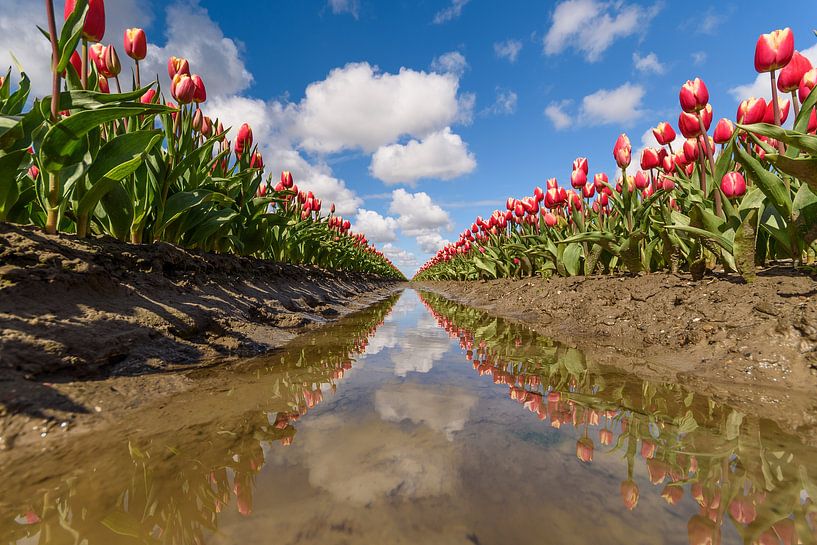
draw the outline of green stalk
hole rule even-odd
[[[53,0],[46,0],[46,6],[52,52],[52,85],[51,118],[52,125],[57,123],[59,113],[60,79],[60,74],[58,70],[59,58],[59,50]],[[60,181],[58,173],[49,173],[48,204],[46,227],[46,232],[53,235],[57,234],[59,219],[59,203],[61,190]]]

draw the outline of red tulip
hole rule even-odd
[[[32,179],[36,180],[38,177],[40,173],[39,169],[36,165],[32,165],[28,170],[28,174]]]
[[[593,182],[589,182],[584,185],[582,189],[582,193],[584,198],[589,199],[593,197],[595,193],[595,186]]]
[[[798,90],[803,77],[807,72],[813,68],[810,60],[797,51],[795,51],[790,61],[781,71],[778,78],[777,83],[778,90],[784,93],[790,93]]]
[[[609,182],[608,176],[604,173],[598,173],[594,175],[594,183],[596,191],[601,192],[605,188]]]
[[[804,74],[799,86],[798,95],[801,103],[805,101],[814,87],[817,86],[817,68],[813,68]]]
[[[690,545],[713,545],[716,543],[720,543],[720,539],[715,537],[719,532],[718,527],[710,520],[700,515],[694,515],[688,523],[688,539]]]
[[[780,124],[782,125],[786,120],[789,113],[790,104],[790,100],[786,100],[778,99],[778,104],[780,115]],[[770,100],[767,104],[766,112],[763,118],[763,122],[769,124],[775,124],[774,109],[774,103]]]
[[[699,152],[698,141],[696,138],[690,138],[685,141],[683,146],[683,150],[685,158],[687,163],[691,163],[697,160],[699,156]]]
[[[90,42],[98,42],[103,39],[105,32],[105,11],[104,0],[89,0],[86,16],[83,27],[83,39]],[[76,5],[76,0],[66,0],[64,11],[64,18],[67,20],[74,10]]]
[[[555,227],[558,223],[558,219],[555,215],[550,212],[544,213],[544,217],[545,223],[548,227],[552,228]]]
[[[99,91],[103,93],[110,93],[110,91],[108,81],[104,76],[100,75],[98,80],[99,84]]]
[[[153,89],[149,89],[140,99],[141,104],[149,104],[154,103],[155,98],[158,93]]]
[[[587,182],[587,174],[584,170],[578,169],[580,170],[574,170],[571,175],[571,186],[576,189],[583,187]]]
[[[753,499],[748,497],[734,499],[729,506],[729,512],[735,521],[743,525],[751,524],[756,518],[757,514]]]
[[[578,440],[576,448],[576,454],[577,458],[583,462],[587,463],[592,462],[594,446],[593,442],[589,437],[585,437]]]
[[[541,203],[544,199],[544,192],[541,187],[537,186],[534,190],[533,194],[535,199],[537,203]]]
[[[650,170],[659,166],[661,162],[660,154],[660,150],[653,148],[646,148],[641,152],[640,165],[642,170]]]
[[[670,505],[675,505],[679,503],[683,497],[683,488],[680,486],[667,485],[664,489],[662,493],[662,498]]]
[[[679,122],[678,122],[680,131],[685,138],[693,138],[699,136],[701,133],[700,123],[697,116],[700,115],[704,123],[704,129],[709,130],[712,120],[713,115],[711,105],[707,104],[705,108],[698,114],[682,112],[679,117]]]
[[[521,201],[517,201],[514,208],[514,213],[516,217],[520,218],[524,217],[525,213],[525,209]]]
[[[699,78],[695,78],[694,80],[685,82],[680,91],[679,98],[681,106],[684,112],[691,113],[697,112],[703,110],[707,105],[709,101],[709,93],[707,88],[703,81]]]
[[[207,97],[206,89],[202,79],[199,75],[195,74],[191,76],[191,78],[195,86],[195,91],[193,101],[198,104],[205,102]]]
[[[746,182],[744,176],[738,172],[735,171],[725,174],[721,181],[721,189],[727,198],[731,199],[743,196],[746,192]]]
[[[190,75],[190,71],[189,60],[182,58],[178,58],[173,56],[168,59],[168,74],[171,81],[178,74]]]
[[[670,178],[666,176],[662,176],[659,182],[659,186],[662,190],[667,191],[672,191],[675,187],[675,181]]]
[[[636,483],[632,480],[622,481],[620,489],[622,499],[626,508],[631,511],[637,506],[639,498],[639,489]]]
[[[105,66],[107,72],[106,77],[117,77],[121,72],[121,64],[117,53],[114,46],[112,44],[105,47],[103,58]]]
[[[235,151],[237,156],[239,157],[246,151],[253,147],[253,135],[252,130],[248,124],[244,123],[240,128],[235,143]],[[283,180],[283,173],[282,175],[282,182]]]
[[[209,117],[205,115],[202,120],[201,131],[202,135],[207,138],[211,137],[213,132],[212,121]]]
[[[817,133],[817,109],[812,109],[809,119],[807,131],[808,133],[813,134]]]
[[[734,132],[734,125],[729,119],[723,118],[719,120],[719,121],[714,130],[714,142],[718,144],[724,144],[730,140]]]
[[[546,188],[547,190],[555,188],[558,188],[558,182],[556,178],[551,178],[546,181]]]
[[[666,122],[660,122],[656,127],[652,129],[653,134],[657,142],[661,145],[666,145],[672,143],[676,137],[676,133],[670,124]]]
[[[767,107],[766,101],[762,98],[756,98],[752,97],[741,102],[738,109],[736,117],[738,123],[743,124],[753,124],[762,122],[765,116]]]
[[[344,220],[342,224],[342,227],[343,231],[347,231],[351,228],[351,224],[349,220]]]
[[[257,197],[262,198],[266,196],[268,190],[268,186],[266,182],[262,181],[259,186],[256,193]]]
[[[643,171],[639,170],[636,174],[634,178],[634,184],[637,189],[642,190],[646,188],[649,184],[649,180]]]
[[[81,76],[82,72],[82,60],[80,54],[76,51],[74,51],[70,58],[70,63],[76,71],[77,75]]]
[[[573,160],[573,166],[572,170],[574,171],[578,170],[582,170],[586,176],[588,173],[588,162],[587,158],[581,157]]]
[[[124,31],[124,48],[127,55],[131,58],[137,61],[145,59],[147,52],[147,47],[146,36],[144,30],[140,28],[131,28]]]
[[[627,168],[631,161],[632,147],[629,139],[625,133],[622,133],[618,138],[615,144],[613,152],[614,157],[619,167],[623,169]]]
[[[508,198],[506,202],[506,209],[510,211],[514,209],[515,205],[515,199],[512,197],[508,197]],[[535,189],[534,194],[536,194],[536,190]]]
[[[112,77],[112,75],[108,73],[104,58],[105,56],[106,47],[100,43],[95,43],[88,48],[89,59],[93,62],[99,74],[108,77]]]
[[[565,190],[562,188],[555,187],[557,188],[548,189],[545,195],[544,204],[546,208],[551,209],[559,207],[565,203],[567,199],[567,195]]]
[[[171,84],[171,95],[182,105],[191,103],[195,95],[196,87],[191,77],[187,74],[177,73],[174,77]]]
[[[281,175],[281,182],[285,189],[289,189],[293,188],[294,184],[293,176],[290,171],[283,171]],[[252,143],[252,134],[250,130],[249,137]]]
[[[755,52],[755,70],[760,73],[770,72],[784,67],[789,63],[793,56],[794,50],[794,38],[792,30],[789,28],[781,30],[776,30],[770,33],[761,35],[758,40]]]

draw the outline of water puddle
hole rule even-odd
[[[284,351],[231,368],[201,372],[190,378],[202,387],[137,414],[117,433],[77,438],[69,449],[42,454],[5,475],[0,504],[0,544],[84,544],[407,543],[440,544],[574,543],[813,544],[817,523],[817,451],[766,420],[750,417],[685,390],[682,384],[645,382],[630,374],[589,364],[579,351],[563,347],[528,330],[432,295],[409,291],[294,342]]]

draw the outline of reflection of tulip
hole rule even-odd
[[[647,460],[654,458],[657,448],[655,444],[652,441],[644,439],[641,446],[641,457]]]
[[[699,515],[694,515],[688,523],[688,537],[690,545],[713,545],[720,542],[716,537],[718,530],[717,526],[711,521]]]
[[[729,505],[729,510],[730,514],[736,522],[745,525],[751,524],[757,518],[757,512],[752,498],[746,497],[734,499]]]
[[[639,498],[639,490],[637,484],[631,479],[622,482],[620,486],[620,491],[622,499],[626,508],[631,511],[637,506]]]
[[[577,443],[576,452],[577,458],[583,462],[588,463],[592,461],[593,455],[594,445],[592,440],[587,437],[582,437]]]
[[[605,429],[600,430],[599,435],[599,439],[601,444],[606,446],[612,444],[614,436],[611,430],[605,428]]]
[[[681,486],[673,485],[667,485],[662,492],[662,498],[670,505],[675,505],[679,503],[683,497],[683,489]]]
[[[666,477],[667,473],[667,464],[660,460],[648,459],[646,463],[650,480],[653,485],[657,485],[662,483]]]
[[[234,488],[234,492],[237,499],[237,505],[239,513],[243,516],[249,516],[252,512],[252,492],[250,488],[236,481]]]

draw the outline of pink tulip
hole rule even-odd
[[[721,181],[721,189],[726,197],[730,199],[741,197],[746,193],[746,182],[744,176],[738,172],[735,171],[725,174]]]
[[[817,86],[817,68],[813,68],[804,74],[799,86],[798,95],[801,103],[805,101],[814,87]]]
[[[144,30],[140,28],[131,28],[124,31],[124,48],[127,55],[131,58],[137,61],[145,59],[147,52],[147,47],[146,36]]]
[[[192,79],[188,74],[178,73],[174,77],[171,84],[171,95],[182,105],[191,103],[193,101],[196,91],[196,86]]]
[[[581,157],[573,160],[573,166],[572,170],[574,171],[578,170],[582,170],[586,176],[589,171],[588,162],[587,158]]]
[[[703,81],[699,78],[695,78],[694,80],[685,82],[680,91],[679,98],[681,106],[684,112],[693,113],[703,110],[709,102],[709,93],[707,88]]]
[[[204,83],[202,79],[199,75],[195,74],[190,77],[195,86],[195,90],[193,98],[193,101],[198,104],[205,102],[207,97],[206,89]]]
[[[784,124],[789,114],[790,100],[786,100],[778,99],[778,104],[780,115],[780,124]],[[769,124],[775,124],[775,120],[774,103],[770,100],[767,104],[766,111],[763,118],[763,122]]]
[[[544,216],[545,224],[550,228],[551,228],[555,227],[558,223],[558,218],[553,214],[549,212],[548,212],[544,214]]]
[[[173,56],[168,59],[168,74],[171,81],[178,74],[190,75],[190,71],[189,60],[182,58],[178,58]]]
[[[584,185],[582,189],[582,193],[584,198],[589,199],[593,197],[595,193],[595,186],[593,182],[589,182]]]
[[[236,155],[240,157],[244,152],[252,148],[253,142],[253,135],[252,130],[248,124],[244,123],[240,128],[235,143],[235,149]]]
[[[695,138],[690,138],[685,141],[683,147],[683,152],[687,163],[692,163],[696,161],[699,157],[699,153],[698,140]]]
[[[798,90],[804,75],[813,68],[811,62],[799,52],[795,51],[790,61],[781,71],[778,78],[777,83],[778,90],[784,93],[790,93]]]
[[[734,132],[734,125],[729,119],[721,118],[715,128],[713,138],[714,142],[718,144],[724,144],[730,140]]]
[[[83,29],[83,39],[89,42],[99,42],[104,38],[106,22],[104,0],[88,0],[88,8],[85,19]],[[64,18],[67,20],[74,10],[76,6],[76,0],[66,0],[64,8]]]
[[[580,170],[574,170],[571,175],[571,186],[576,189],[583,187],[587,182],[587,174],[584,170],[578,169]]]
[[[651,170],[658,167],[661,163],[661,150],[654,148],[646,148],[641,152],[640,165],[642,170]]]
[[[660,122],[656,127],[652,129],[653,134],[657,142],[661,145],[667,145],[673,142],[676,137],[676,133],[670,124],[666,122]]]
[[[594,183],[596,191],[600,192],[606,187],[609,182],[608,177],[605,173],[598,173],[594,175]]]
[[[794,38],[792,30],[789,27],[782,30],[776,30],[770,33],[761,35],[758,40],[755,52],[755,70],[760,73],[770,72],[784,67],[789,63],[793,56],[794,52]]]
[[[613,152],[614,157],[619,167],[623,169],[627,168],[631,162],[632,147],[629,139],[625,133],[622,133],[618,138],[615,144]]]
[[[766,101],[762,98],[756,98],[752,97],[741,102],[738,109],[736,117],[738,123],[743,124],[753,124],[762,122],[765,116],[767,107]]]
[[[634,178],[634,184],[637,189],[642,190],[646,188],[649,184],[649,180],[647,176],[646,176],[644,172],[639,170],[636,174]]]

